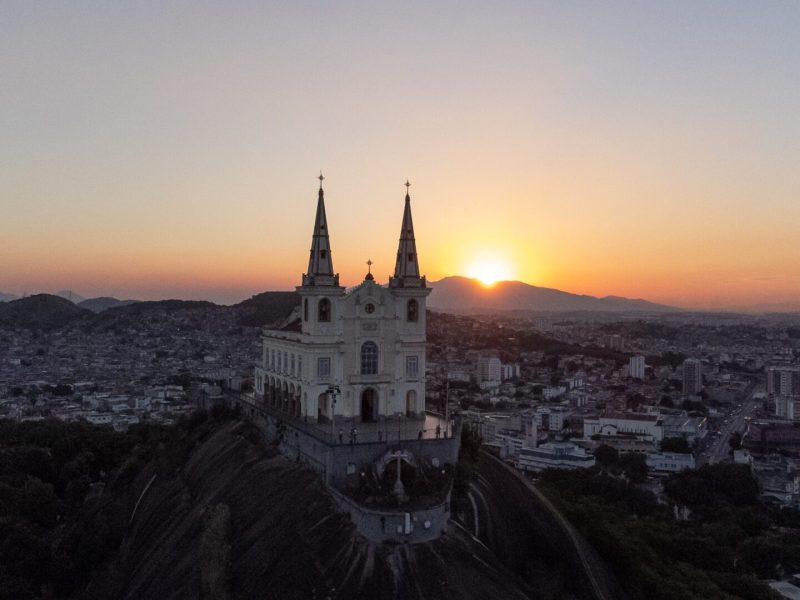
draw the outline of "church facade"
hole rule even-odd
[[[426,300],[431,290],[420,273],[411,211],[410,194],[406,193],[394,273],[385,285],[376,282],[370,268],[361,284],[349,289],[340,286],[338,274],[334,271],[321,177],[308,268],[296,289],[301,303],[279,327],[264,329],[262,353],[255,370],[255,394],[266,404],[284,411],[290,416],[310,422],[340,424],[378,422],[394,418],[423,419],[425,414],[426,320]]]

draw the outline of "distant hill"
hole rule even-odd
[[[0,304],[0,324],[31,329],[41,329],[45,330],[56,329],[74,321],[87,318],[92,315],[91,311],[77,306],[68,300],[54,295],[46,294],[38,294],[32,296]]]
[[[17,296],[13,294],[0,292],[0,302],[6,302],[11,301],[17,299]]]
[[[112,307],[93,315],[91,322],[91,328],[98,330],[129,328],[138,328],[144,318],[151,322],[169,320],[171,314],[191,312],[196,317],[199,324],[202,318],[209,312],[223,311],[227,309],[207,301],[188,301],[171,299],[171,300],[133,302]]]
[[[555,289],[539,287],[516,281],[497,282],[492,287],[486,287],[477,280],[456,276],[429,283],[434,290],[428,301],[428,307],[441,310],[474,311],[495,311],[520,310],[558,312],[579,311],[618,312],[675,312],[681,309],[638,299],[631,299],[615,296],[598,297],[574,294]]]
[[[234,306],[239,312],[239,324],[247,326],[262,326],[274,323],[286,317],[301,302],[296,292],[277,291],[258,294]]]
[[[176,314],[199,326],[206,321],[220,322],[218,318],[229,314],[239,326],[258,327],[275,323],[285,318],[300,303],[296,292],[264,292],[233,306],[224,306],[206,301],[167,300],[153,301],[119,300],[112,297],[102,297],[84,300],[76,304],[63,297],[47,294],[41,294],[0,304],[0,325],[32,329],[55,329],[69,324],[76,319],[84,319],[82,325],[89,331],[119,330],[139,327],[145,319],[149,324],[171,321]]]
[[[64,298],[76,304],[77,304],[87,299],[71,290],[62,290],[55,293],[54,295]]]
[[[121,300],[111,297],[99,297],[97,298],[87,299],[77,303],[78,306],[90,310],[95,313],[99,313],[111,308],[133,304],[140,302],[137,300]]]

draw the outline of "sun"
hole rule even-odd
[[[475,261],[468,269],[468,276],[479,280],[485,287],[490,287],[498,281],[511,279],[511,270],[509,264],[500,260],[483,258]]]

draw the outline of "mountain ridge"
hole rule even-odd
[[[51,294],[39,294],[0,303],[0,326],[9,326],[27,329],[49,331],[76,324],[91,330],[115,328],[136,327],[138,322],[144,318],[160,320],[169,319],[171,314],[188,311],[202,318],[212,315],[232,315],[238,325],[249,327],[259,327],[272,324],[282,319],[299,304],[299,297],[293,292],[263,292],[232,306],[220,305],[207,301],[174,299],[151,301],[121,301],[110,297],[85,300],[77,304],[63,297]]]
[[[450,276],[428,284],[434,290],[427,307],[442,310],[472,311],[491,310],[521,310],[551,312],[591,311],[602,312],[682,312],[684,309],[652,302],[642,299],[632,299],[613,295],[598,297],[585,294],[576,294],[556,289],[536,286],[518,281],[499,281],[490,286],[483,285],[479,280],[460,276]]]
[[[80,307],[90,310],[95,313],[99,313],[114,307],[125,306],[141,302],[141,301],[132,299],[124,300],[120,300],[114,297],[102,296],[104,297],[89,298],[76,303]]]

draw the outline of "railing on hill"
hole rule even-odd
[[[413,442],[429,442],[452,438],[460,435],[461,421],[459,417],[452,418],[452,422],[446,422],[443,416],[432,412],[425,412],[430,417],[434,417],[439,425],[439,433],[434,426],[425,430],[425,424],[412,421],[394,420],[372,423],[355,423],[349,420],[337,421],[334,425],[329,424],[309,423],[301,417],[296,417],[262,401],[252,393],[242,393],[229,390],[225,392],[230,400],[240,403],[244,407],[256,413],[269,416],[324,443],[335,446]],[[339,425],[338,431],[332,430]]]

